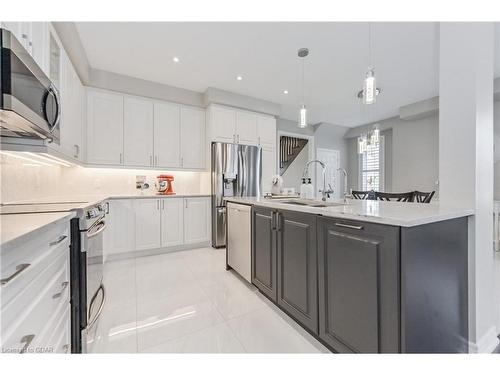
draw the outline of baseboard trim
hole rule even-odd
[[[157,255],[175,252],[195,249],[210,246],[210,241],[203,242],[194,244],[183,245],[165,248],[161,248],[145,250],[138,250],[124,253],[114,254],[107,254],[105,262],[113,261],[122,260],[140,257],[147,256]]]
[[[478,343],[469,342],[469,353],[492,353],[496,348],[499,345],[500,341],[496,334],[496,327],[492,327],[476,342]]]

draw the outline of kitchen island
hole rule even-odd
[[[296,200],[276,200],[261,198],[227,198],[228,201],[252,206],[252,260],[251,275],[252,283],[267,297],[334,352],[365,353],[435,353],[468,352],[468,216],[474,215],[471,210],[428,204],[349,200],[348,204],[338,201],[327,202]]]

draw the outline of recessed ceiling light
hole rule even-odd
[[[284,94],[288,94],[289,93],[288,90],[284,90],[283,93]]]
[[[244,78],[243,77],[239,75],[239,76],[236,77],[237,80],[240,81]]]
[[[180,60],[178,57],[173,57],[173,62],[178,63]]]

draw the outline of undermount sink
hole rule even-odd
[[[311,201],[299,200],[292,200],[288,201],[283,201],[279,203],[296,205],[313,207],[320,208],[335,206],[340,206],[344,205],[342,203],[328,202]]]

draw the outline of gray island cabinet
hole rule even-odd
[[[409,227],[327,217],[316,214],[258,206],[252,206],[252,282],[266,296],[319,340],[333,351],[347,353],[448,353],[468,351],[467,272],[467,216]]]

